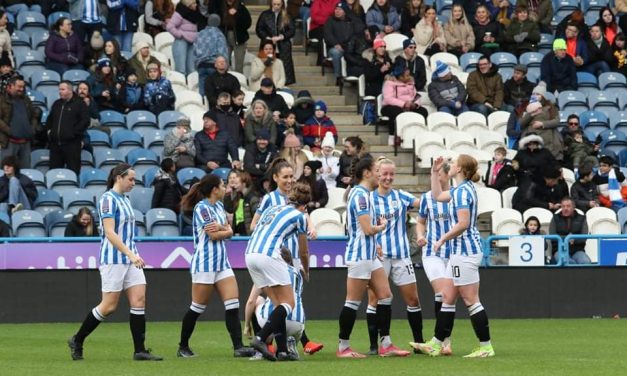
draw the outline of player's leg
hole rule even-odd
[[[420,343],[424,342],[422,334],[423,322],[421,307],[418,294],[413,264],[409,258],[394,260],[393,266],[391,274],[393,283],[399,288],[399,291],[406,305],[407,314],[407,318],[412,334],[414,342]]]
[[[409,352],[399,349],[393,345],[390,335],[391,313],[392,294],[390,288],[387,276],[382,266],[377,268],[375,263],[375,268],[372,272],[370,282],[373,289],[378,300],[377,309],[377,325],[379,332],[381,346],[379,350],[379,356],[408,356]]]
[[[189,346],[189,340],[195,328],[198,317],[204,312],[214,290],[214,285],[208,282],[214,282],[205,277],[210,277],[210,273],[194,273],[191,278],[197,282],[192,282],[192,301],[182,320],[179,347],[177,352],[177,356],[186,358],[196,356]]]
[[[152,354],[150,350],[147,350],[145,346],[146,328],[145,310],[146,296],[146,282],[143,270],[131,267],[125,278],[125,288],[130,308],[129,323],[134,345],[134,352],[133,359],[140,361],[161,361],[163,357]]]
[[[367,326],[370,344],[370,349],[368,355],[378,355],[378,340],[377,313],[376,309],[378,300],[373,290],[370,287],[368,290],[368,304],[366,312]]]
[[[225,307],[225,324],[231,338],[235,357],[251,357],[255,351],[248,347],[244,347],[242,340],[242,333],[241,322],[239,318],[239,304],[238,285],[231,269],[227,271],[220,272],[223,276],[217,278],[215,287],[223,302]]]
[[[278,285],[267,288],[268,294],[274,305],[274,309],[267,322],[259,334],[258,338],[265,341],[271,333],[274,337],[277,345],[277,360],[298,360],[290,357],[287,350],[286,319],[290,314],[295,304],[294,299],[294,295],[291,284],[286,285]]]
[[[363,263],[359,263],[349,267],[347,281],[347,292],[345,302],[340,314],[339,321],[339,344],[336,356],[341,357],[362,358],[366,356],[351,349],[349,340],[354,326],[358,309],[362,298],[368,286],[370,275],[369,270],[363,270]]]
[[[480,342],[480,347],[465,357],[490,357],[495,355],[494,350],[491,344],[490,339],[489,323],[487,314],[479,299],[479,273],[478,269],[480,262],[480,257],[474,256],[467,256],[462,259],[462,263],[460,269],[460,276],[458,289],[460,295],[468,309],[472,325],[476,335]]]
[[[453,285],[452,279],[446,278],[439,278],[431,281],[432,288],[435,293],[435,301],[436,305],[435,312],[436,321],[439,316],[442,305],[443,291],[452,291]],[[442,349],[442,355],[452,355],[452,350],[450,338],[450,333],[449,336],[444,339]],[[453,322],[450,328],[452,332],[454,322]]]

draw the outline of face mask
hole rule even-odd
[[[229,110],[231,106],[229,105],[222,105],[218,106],[224,111],[228,111]]]
[[[533,94],[530,98],[530,102],[538,102],[539,100],[538,96],[534,95]]]

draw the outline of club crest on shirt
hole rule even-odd
[[[368,208],[367,196],[360,196],[358,199],[358,204],[359,210],[364,210]]]
[[[397,208],[399,207],[399,203],[398,200],[393,200],[391,203],[392,208]]]
[[[212,219],[208,209],[206,208],[201,208],[200,214],[203,221],[204,222],[211,222],[211,218]]]
[[[110,211],[110,201],[108,199],[104,199],[101,208],[102,212],[107,213]]]

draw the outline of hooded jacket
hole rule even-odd
[[[465,14],[460,22],[456,22],[451,18],[448,23],[444,27],[444,34],[447,44],[447,48],[451,50],[456,48],[461,49],[463,45],[467,46],[470,51],[474,50],[475,44],[475,37],[473,29]]]
[[[456,76],[452,75],[450,80],[445,80],[434,74],[432,77],[432,81],[428,87],[428,94],[431,101],[437,108],[451,106],[452,102],[460,101],[461,103],[465,103],[467,94],[466,89],[459,79]]]
[[[401,22],[399,14],[396,8],[388,3],[388,10],[386,15],[375,1],[366,14],[366,23],[367,27],[375,27],[379,32],[383,32],[384,27],[387,25],[392,26],[395,32],[399,31],[401,26]]]
[[[331,132],[333,135],[336,142],[337,142],[337,131],[336,127],[331,119],[325,115],[323,118],[319,119],[314,116],[310,117],[303,125],[303,140],[305,145],[312,147],[316,147],[314,143],[317,137],[320,141],[323,139],[327,132]]]
[[[470,73],[467,80],[468,104],[483,104],[487,102],[491,104],[497,109],[503,106],[504,93],[502,77],[498,72],[497,65],[492,65],[489,71],[485,74],[481,73],[478,69]]]
[[[544,143],[541,137],[535,134],[530,134],[520,139],[519,144],[519,150],[513,160],[513,164],[518,174],[518,180],[520,185],[524,180],[529,180],[542,181],[542,174],[545,166],[554,166],[558,163],[551,152],[543,147]],[[532,141],[540,142],[539,148],[533,151],[527,148],[528,143]]]
[[[564,145],[562,137],[558,130],[560,125],[559,114],[553,104],[547,101],[547,102],[542,108],[542,112],[536,116],[525,112],[520,120],[520,124],[523,137],[530,133],[535,133],[543,139],[544,148],[550,151],[557,160],[562,161],[564,154]],[[536,121],[541,121],[543,124],[542,128],[535,129],[530,126]]]
[[[406,67],[410,70],[410,72],[414,79],[414,83],[417,91],[426,91],[427,74],[426,70],[425,61],[419,56],[416,53],[412,59],[410,59],[403,50],[400,55],[395,58],[394,64],[400,61],[404,62]]]

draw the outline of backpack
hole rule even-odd
[[[364,101],[362,104],[361,110],[362,118],[362,123],[365,125],[370,125],[375,124],[377,119],[375,106],[375,102],[373,101]]]

